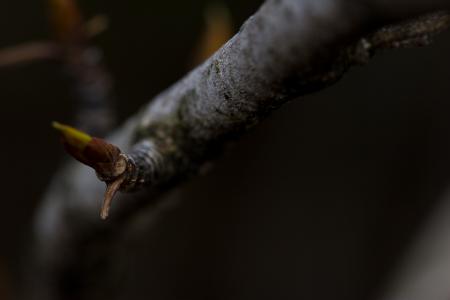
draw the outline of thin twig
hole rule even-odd
[[[55,60],[60,58],[62,50],[58,44],[53,42],[40,41],[38,42],[24,43],[24,44],[2,49],[0,51],[0,68],[16,66],[22,64],[45,60]]]

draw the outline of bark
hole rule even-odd
[[[131,155],[139,155],[141,168],[135,178],[139,184],[137,193],[122,195],[115,202],[112,209],[112,218],[105,223],[99,219],[98,212],[104,187],[86,167],[73,163],[67,164],[55,177],[36,216],[34,235],[36,241],[32,250],[35,269],[29,273],[32,293],[39,299],[79,298],[85,278],[102,274],[102,270],[90,270],[83,262],[102,258],[118,234],[129,234],[137,213],[145,207],[153,206],[151,210],[143,211],[143,218],[155,218],[164,202],[154,206],[158,195],[189,177],[205,170],[211,160],[219,154],[225,142],[232,140],[265,118],[276,108],[303,95],[320,90],[337,81],[351,66],[364,63],[379,50],[394,48],[426,45],[432,36],[449,26],[448,13],[437,13],[398,25],[383,27],[394,20],[400,21],[406,16],[415,16],[420,12],[427,12],[432,8],[448,8],[448,1],[421,1],[407,2],[328,0],[279,0],[268,1],[242,27],[236,35],[208,60],[154,99],[122,127],[112,134],[109,140]],[[75,291],[66,289],[68,281],[80,283],[80,288]],[[121,258],[109,258],[109,263]]]

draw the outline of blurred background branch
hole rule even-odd
[[[0,68],[15,66],[21,64],[42,60],[55,59],[59,57],[61,51],[60,47],[56,44],[51,42],[42,42],[38,42],[28,43],[7,48],[0,49]]]
[[[77,110],[75,114],[75,125],[98,136],[104,136],[116,123],[115,103],[111,77],[103,64],[103,55],[101,50],[91,43],[91,39],[107,29],[108,21],[104,15],[98,15],[85,22],[76,2],[72,0],[48,0],[49,14],[53,31],[53,40],[27,43],[6,48],[0,50],[0,67],[12,67],[17,65],[47,60],[52,60],[58,62],[70,81],[71,89],[77,101]]]
[[[103,16],[97,16],[85,23],[81,12],[75,0],[49,0],[50,16],[55,37],[59,42],[63,50],[62,60],[62,64],[72,83],[72,89],[76,99],[78,99],[78,106],[75,124],[80,128],[97,136],[103,136],[116,124],[114,95],[111,78],[103,64],[103,55],[101,50],[90,42],[90,38],[95,35],[104,31],[107,26],[107,19]]]

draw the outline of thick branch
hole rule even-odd
[[[217,154],[224,142],[237,136],[263,119],[273,110],[283,104],[298,97],[324,88],[338,80],[351,65],[366,62],[377,50],[396,47],[422,45],[431,36],[450,25],[448,15],[443,12],[414,22],[387,28],[371,33],[375,27],[386,21],[385,16],[372,13],[358,1],[306,0],[302,1],[281,0],[266,2],[257,13],[244,24],[239,33],[212,57],[179,82],[157,97],[136,116],[112,136],[111,140],[134,160],[138,166],[123,185],[123,189],[145,187],[141,194],[123,197],[113,209],[114,218],[109,223],[100,223],[97,214],[102,187],[84,167],[69,165],[57,175],[37,216],[36,237],[37,257],[41,265],[46,265],[48,273],[40,277],[36,287],[45,289],[55,284],[52,280],[59,278],[71,265],[80,259],[80,247],[88,247],[90,242],[99,238],[99,232],[111,232],[115,224],[125,221],[139,208],[151,202],[149,197],[172,186],[185,178],[202,170],[206,162]],[[392,17],[391,11],[386,11],[387,16]]]
[[[206,161],[212,157],[223,142],[252,126],[265,117],[271,110],[296,97],[325,87],[339,79],[351,65],[365,63],[376,51],[393,48],[424,46],[428,44],[433,36],[448,26],[450,16],[446,13],[433,13],[416,19],[385,27],[372,33],[354,43],[341,48],[334,40],[327,41],[331,47],[337,47],[334,52],[326,53],[322,48],[317,50],[319,54],[316,58],[312,52],[305,62],[297,59],[297,53],[308,54],[305,50],[294,44],[286,49],[272,46],[282,42],[275,40],[262,41],[268,44],[261,45],[259,27],[255,31],[249,30],[248,35],[243,38],[244,28],[240,37],[246,44],[243,49],[240,40],[234,39],[208,62],[188,77],[189,85],[176,85],[166,94],[162,95],[152,102],[140,118],[135,138],[137,142],[129,154],[120,154],[126,158],[128,166],[125,173],[112,177],[97,171],[101,179],[108,183],[120,181],[120,185],[114,185],[126,191],[170,183],[196,172]],[[304,15],[314,19],[318,26],[322,25],[320,17]],[[273,35],[274,39],[290,35],[291,30],[283,34]],[[104,202],[109,204],[114,193],[106,193],[107,198]],[[170,109],[164,110],[160,106],[167,106],[170,102]],[[254,48],[252,44],[260,44]],[[102,212],[108,211],[106,206]]]

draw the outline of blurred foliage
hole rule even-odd
[[[209,57],[232,37],[234,32],[232,16],[227,6],[221,2],[217,2],[206,7],[205,12],[205,25],[197,45],[194,52],[194,56],[192,61],[194,65],[199,64]]]

